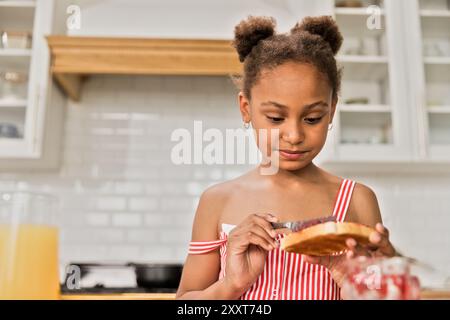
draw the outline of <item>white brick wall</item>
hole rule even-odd
[[[73,261],[136,261],[141,262],[184,261],[190,235],[192,220],[199,195],[209,184],[234,177],[245,171],[245,166],[173,166],[170,161],[170,132],[177,127],[193,128],[193,120],[205,120],[204,127],[242,127],[234,89],[229,79],[216,77],[150,77],[101,76],[92,78],[85,84],[81,104],[69,103],[65,129],[64,159],[60,172],[52,174],[0,174],[0,190],[11,189],[45,190],[59,195],[62,201],[60,254],[62,263]],[[377,193],[385,222],[391,230],[393,240],[402,251],[450,272],[450,174],[416,174],[412,175],[372,174],[356,175],[351,172],[335,172],[373,187]]]

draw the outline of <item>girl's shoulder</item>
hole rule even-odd
[[[327,178],[326,180],[332,185],[340,185],[344,188],[347,187],[341,183],[345,180],[349,180],[354,182],[354,187],[351,194],[351,198],[346,216],[346,221],[350,221],[362,223],[367,225],[374,226],[377,222],[381,222],[381,215],[377,197],[372,188],[364,184],[349,178],[336,176],[330,173],[324,171]]]
[[[227,206],[227,203],[237,194],[243,191],[244,187],[243,185],[245,180],[242,176],[236,178],[211,185],[204,190],[200,197],[194,221],[194,224],[199,226],[193,230],[196,231],[193,238],[204,239],[213,239],[219,235],[221,230],[221,222],[224,210]],[[206,231],[207,228],[211,231]]]
[[[377,197],[373,189],[370,187],[362,183],[353,180],[354,184],[354,187],[351,194],[351,199],[349,204],[348,211],[346,217],[346,221],[351,221],[373,226],[378,222],[381,222],[381,215]]]
[[[350,178],[338,176],[332,174],[323,170],[322,171],[327,182],[331,185],[340,185],[343,187],[342,183],[346,180],[354,182],[354,186],[352,194],[352,200],[350,206],[357,207],[363,206],[369,202],[373,203],[377,201],[375,193],[372,188],[364,184]]]
[[[212,202],[218,205],[223,204],[234,194],[238,191],[243,189],[244,185],[245,177],[250,173],[245,173],[245,174],[229,180],[219,182],[211,185],[204,190],[201,197],[210,202]]]

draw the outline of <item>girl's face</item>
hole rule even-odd
[[[251,121],[256,137],[258,148],[264,153],[260,146],[263,142],[266,146],[267,156],[279,156],[279,168],[286,170],[298,170],[310,164],[323,147],[325,143],[328,131],[328,127],[333,118],[337,101],[333,98],[332,89],[328,82],[327,78],[312,65],[301,63],[287,62],[271,70],[263,71],[258,81],[251,90],[251,102],[241,92],[239,96],[239,102],[242,115],[245,122]],[[272,129],[278,129],[278,146],[272,146],[270,136]],[[287,152],[302,152],[293,156]],[[262,135],[265,139],[260,139],[260,132],[262,128]]]

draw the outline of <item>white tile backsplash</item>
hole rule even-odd
[[[104,227],[109,225],[110,223],[111,217],[110,219],[110,214],[106,213],[89,213],[85,215],[85,223],[87,226],[98,227]],[[78,220],[83,221],[82,219],[78,219]]]
[[[153,211],[157,210],[159,207],[159,202],[157,197],[144,196],[142,197],[134,197],[129,199],[128,209],[131,211],[145,211],[143,212]]]
[[[65,138],[62,167],[58,173],[12,174],[0,174],[0,190],[17,189],[48,191],[59,195],[62,204],[60,257],[63,264],[72,261],[136,261],[141,262],[184,261],[195,211],[201,192],[211,184],[238,176],[248,169],[246,165],[176,166],[170,163],[170,151],[173,144],[170,140],[172,130],[180,127],[193,128],[193,121],[203,119],[204,127],[237,128],[242,126],[237,103],[236,92],[230,80],[224,77],[161,77],[95,76],[85,83],[81,103],[69,103],[66,115]],[[377,194],[385,224],[391,229],[392,239],[401,251],[450,272],[450,174],[355,174],[351,172],[334,172],[371,186]]]
[[[138,213],[116,213],[118,214],[113,214],[112,221],[112,225],[116,227],[122,227],[126,228],[133,227],[139,227],[142,223],[142,216]]]

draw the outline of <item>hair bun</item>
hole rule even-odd
[[[274,18],[270,17],[261,16],[257,17],[252,16],[248,16],[247,20],[243,20],[236,26],[234,31],[235,37],[233,44],[237,51],[239,56],[239,60],[243,62],[260,40],[265,39],[274,35],[276,23]]]
[[[343,42],[343,38],[335,21],[331,16],[321,16],[317,17],[307,17],[302,20],[301,23],[297,23],[291,30],[291,33],[305,31],[311,34],[317,35],[321,37],[329,44],[334,55],[338,52]]]

